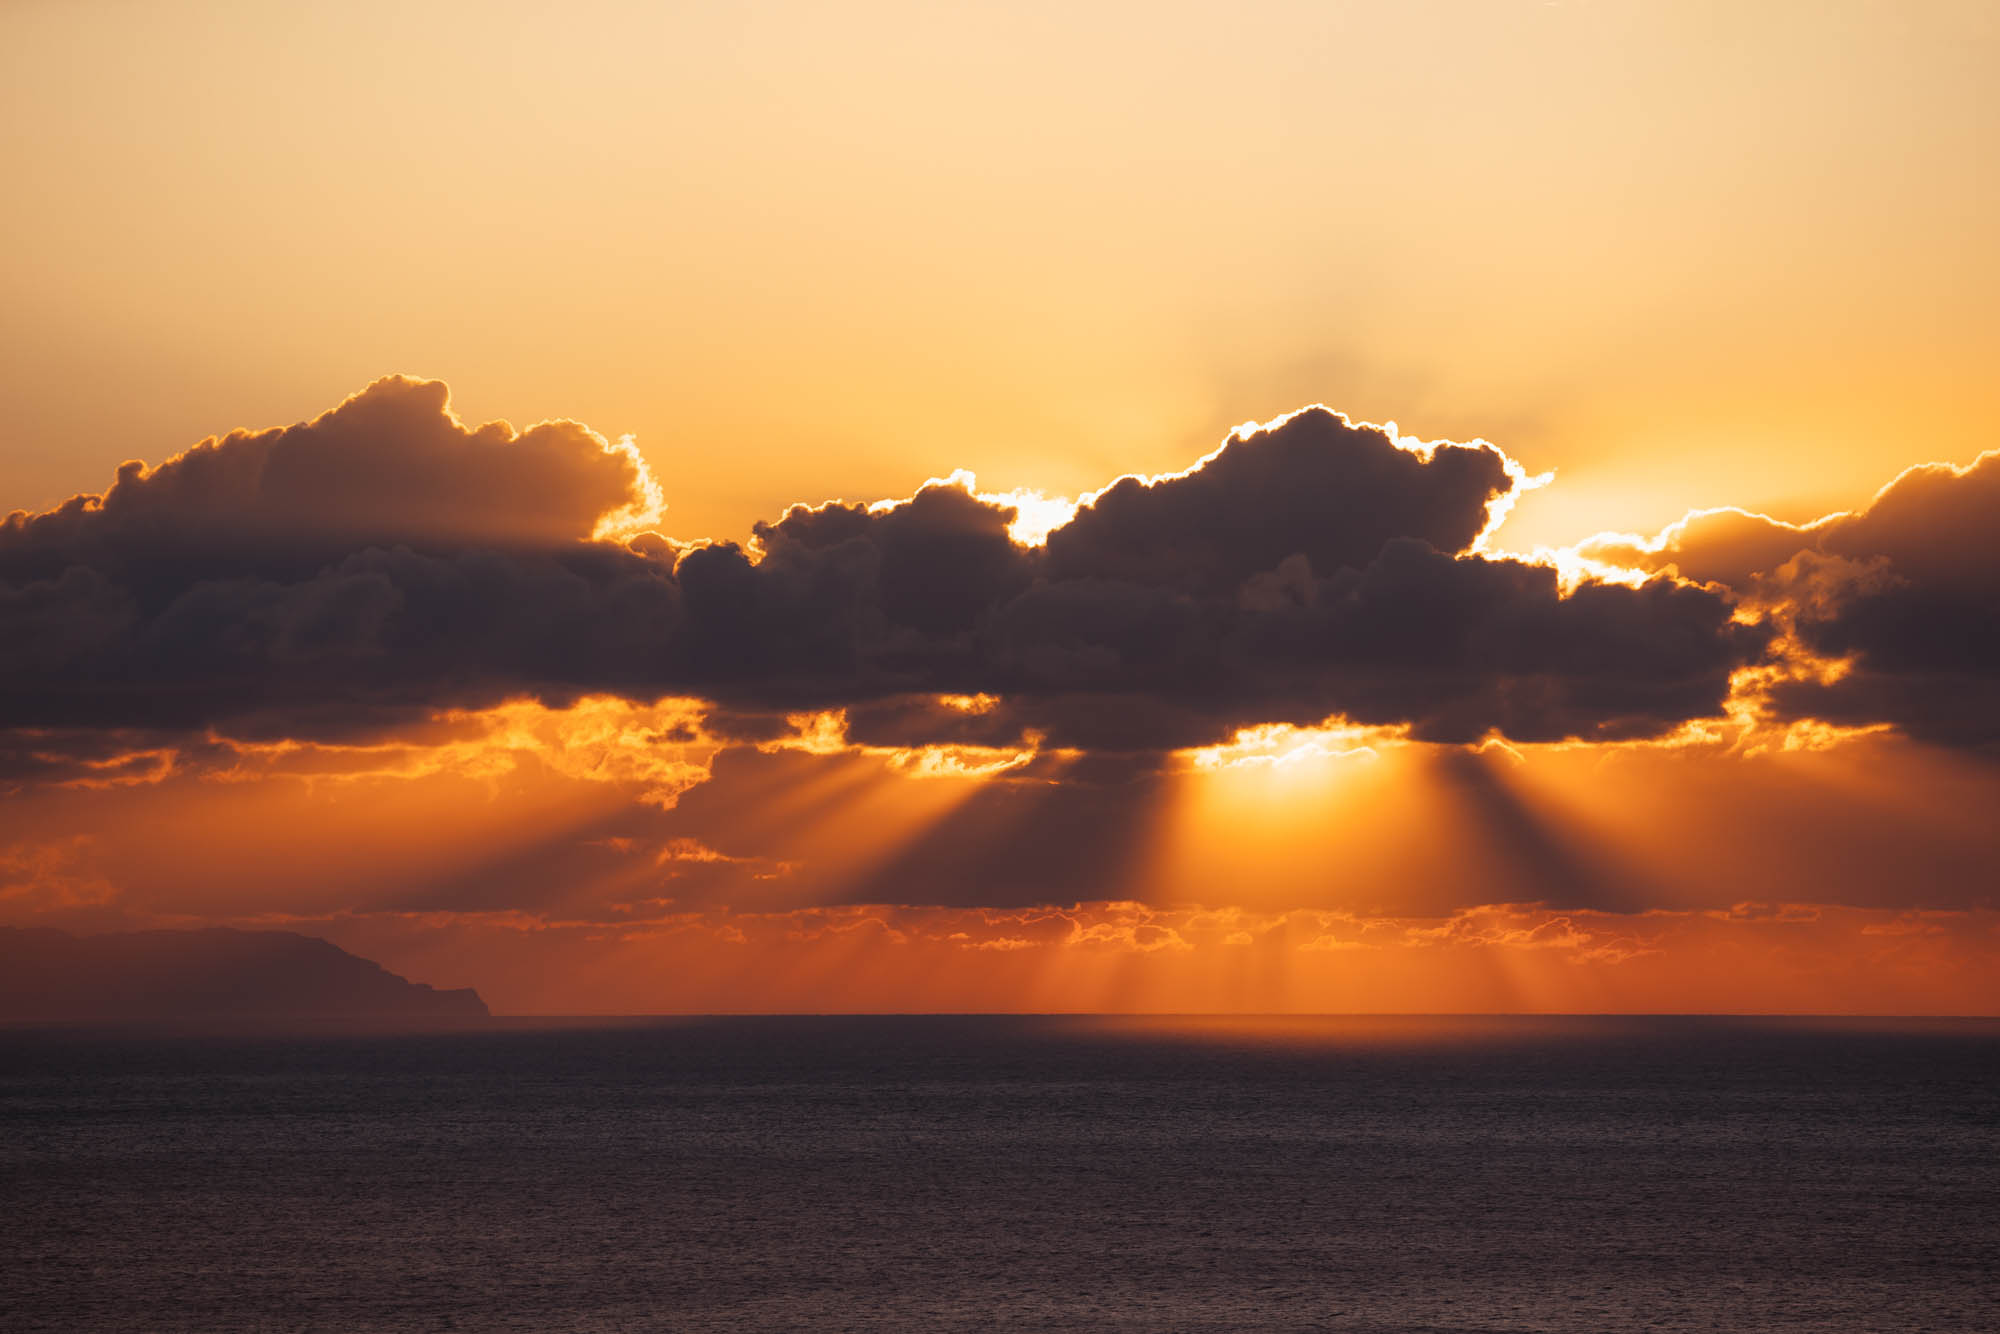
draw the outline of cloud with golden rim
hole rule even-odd
[[[1728,587],[1740,600],[1769,614],[1783,632],[1792,667],[1761,683],[1764,708],[1781,723],[1816,722],[1854,729],[1889,724],[1923,741],[1981,749],[2000,744],[2000,450],[1961,466],[1940,463],[1908,468],[1859,509],[1798,526],[1738,509],[1696,511],[1650,540],[1604,535],[1582,546],[1586,556]]]
[[[153,470],[128,464],[108,491],[0,526],[0,728],[78,732],[131,729],[255,738],[342,739],[522,697],[561,707],[585,695],[701,698],[716,709],[716,730],[800,712],[843,710],[855,744],[894,747],[946,744],[1011,754],[1032,747],[1142,755],[1226,742],[1244,727],[1315,724],[1333,715],[1438,741],[1648,738],[1723,712],[1732,674],[1763,657],[1769,630],[1742,618],[1729,594],[1664,575],[1636,584],[1564,583],[1550,565],[1480,552],[1501,510],[1530,479],[1492,444],[1418,443],[1315,407],[1237,434],[1184,472],[1121,480],[1087,498],[1036,547],[1015,539],[1016,511],[948,480],[897,503],[805,505],[756,528],[754,544],[678,544],[630,527],[661,512],[664,489],[633,449],[569,422],[470,428],[453,416],[442,384],[384,379],[312,422],[208,441]],[[938,703],[941,698],[991,701],[975,711]]]

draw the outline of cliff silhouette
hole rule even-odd
[[[321,939],[289,932],[212,928],[182,931],[162,930],[79,936],[53,928],[0,928],[0,1020],[139,1022],[297,1019],[475,1021],[489,1017],[486,1005],[472,988],[442,990],[410,981]]]

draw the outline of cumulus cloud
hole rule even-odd
[[[259,432],[238,431],[200,444],[155,469],[127,461],[103,496],[80,495],[45,515],[14,514],[0,532],[0,557],[10,578],[80,565],[129,579],[135,565],[172,555],[178,564],[162,578],[187,578],[192,569],[227,576],[295,570],[302,561],[373,545],[409,544],[425,549],[549,544],[589,538],[600,517],[643,500],[646,481],[635,458],[574,421],[545,422],[519,434],[503,421],[468,430],[450,412],[445,384],[389,376],[309,423]]]
[[[1767,705],[1782,720],[1814,719],[1849,726],[1892,724],[1920,740],[1971,747],[2000,746],[2000,450],[1962,466],[1930,464],[1908,470],[1879,492],[1866,507],[1799,527],[1734,509],[1693,514],[1650,542],[1607,537],[1585,546],[1585,555],[1723,584],[1772,610],[1810,666],[1770,686]]]
[[[1800,526],[1734,507],[1693,511],[1651,539],[1622,534],[1602,534],[1581,544],[1580,554],[1611,565],[1656,573],[1671,572],[1698,583],[1717,583],[1739,589],[1747,587],[1756,575],[1776,568],[1792,556],[1813,546],[1823,523]]]
[[[1016,510],[939,482],[896,504],[803,506],[758,527],[752,548],[605,538],[608,523],[658,511],[659,488],[637,455],[574,423],[468,428],[451,414],[442,384],[385,379],[311,423],[209,441],[155,469],[126,465],[109,491],[0,526],[0,727],[338,737],[521,696],[561,705],[585,694],[699,697],[753,738],[793,710],[845,710],[859,743],[1052,746],[1142,756],[1223,740],[1245,725],[1315,722],[1337,713],[1437,740],[1649,737],[1722,710],[1732,672],[1762,655],[1769,632],[1737,620],[1730,596],[1663,576],[1636,588],[1597,584],[1562,590],[1553,569],[1475,550],[1526,474],[1491,444],[1415,446],[1317,407],[1237,436],[1185,473],[1113,483],[1032,548],[1008,535]],[[941,702],[941,695],[984,700],[976,710]]]
[[[153,470],[128,462],[105,494],[77,497],[48,514],[13,513],[0,529],[0,720],[15,727],[229,728],[236,733],[328,736],[405,721],[437,708],[486,705],[519,693],[558,699],[592,689],[644,688],[657,674],[658,645],[678,619],[670,553],[590,540],[601,517],[645,506],[650,484],[634,456],[575,423],[551,422],[518,433],[502,422],[468,430],[449,413],[444,385],[391,377],[306,424],[208,441]]]
[[[885,744],[1012,745],[1033,734],[1056,746],[1137,753],[1208,744],[1256,723],[1313,723],[1339,712],[1366,723],[1409,724],[1420,739],[1474,740],[1494,729],[1522,739],[1654,736],[1721,709],[1732,671],[1762,653],[1764,631],[1734,622],[1729,599],[1665,578],[1638,589],[1592,584],[1565,595],[1552,568],[1472,552],[1495,507],[1514,491],[1522,471],[1491,445],[1412,447],[1316,408],[1230,441],[1194,469],[1161,479],[1124,479],[1097,495],[1035,549],[1008,540],[1012,510],[939,485],[898,506],[802,508],[758,531],[763,560],[726,546],[690,553],[677,571],[689,615],[688,668],[706,691],[733,703],[788,701],[799,707],[849,707],[855,738]],[[974,712],[938,705],[935,694],[991,697],[997,704]]]
[[[1395,538],[1415,539],[1445,553],[1468,550],[1487,524],[1491,505],[1514,490],[1520,473],[1495,446],[1446,444],[1421,449],[1401,447],[1379,428],[1357,427],[1325,408],[1310,408],[1248,435],[1238,434],[1193,470],[1150,481],[1127,476],[1098,494],[1047,538],[1047,568],[1059,580],[1093,579],[1228,595],[1254,575],[1277,569],[1287,558],[1297,557],[1322,574],[1365,567]]]

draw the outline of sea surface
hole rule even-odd
[[[501,1021],[486,1031],[363,1036],[0,1030],[0,1331],[564,1331],[733,1330],[1956,1331],[2000,1331],[2000,1022],[1597,1018],[1220,1020],[997,1017]]]

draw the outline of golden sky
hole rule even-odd
[[[14,204],[0,218],[6,496],[34,508],[101,484],[122,458],[159,459],[210,433],[308,417],[390,370],[445,378],[468,419],[573,417],[638,440],[671,488],[673,535],[735,537],[792,501],[903,495],[940,469],[973,468],[988,487],[1076,494],[1121,473],[1181,467],[1233,425],[1317,401],[1430,438],[1488,438],[1565,481],[1515,518],[1524,542],[1569,542],[1598,527],[1654,531],[1691,506],[1736,503],[1800,519],[1849,504],[1913,461],[1966,460],[1991,445],[2000,295],[2000,109],[1994,9],[1985,3],[929,4],[259,4],[22,3],[0,11],[0,159]]]
[[[322,934],[430,982],[478,986],[497,1009],[1998,1010],[2000,577],[2000,261],[2000,20],[1986,3],[918,4],[57,4],[0,7],[0,512],[0,765],[0,921],[79,927],[261,923]]]

